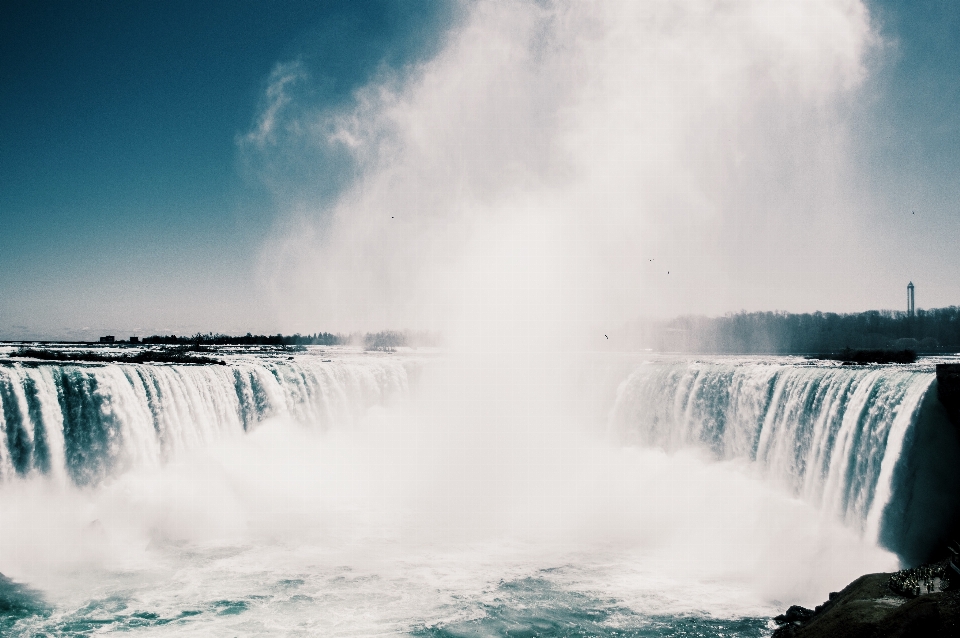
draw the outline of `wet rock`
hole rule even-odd
[[[814,611],[798,605],[794,605],[789,607],[787,611],[783,614],[776,616],[773,620],[780,625],[801,622],[808,619],[814,615]]]
[[[862,576],[839,592],[832,593],[829,600],[819,606],[807,616],[783,623],[773,634],[773,638],[823,638],[841,636],[848,638],[897,638],[913,636],[928,638],[942,638],[960,636],[960,590],[952,589],[912,597],[899,592],[889,586],[898,574],[881,573]],[[791,607],[786,613],[774,619],[779,623],[781,618],[790,615]]]
[[[936,370],[938,398],[947,411],[949,417],[955,426],[960,427],[960,364],[937,364]]]

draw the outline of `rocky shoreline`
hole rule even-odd
[[[950,565],[948,560],[894,573],[882,573],[863,575],[839,592],[831,593],[829,600],[812,610],[794,605],[775,620],[780,626],[773,634],[774,638],[822,638],[840,636],[851,638],[887,638],[917,636],[932,638],[960,636],[960,576]]]

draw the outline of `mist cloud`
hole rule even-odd
[[[243,151],[259,153],[264,166],[277,161],[309,179],[275,181],[276,194],[289,210],[261,251],[261,271],[279,317],[298,330],[321,325],[337,329],[424,328],[495,334],[571,331],[641,316],[808,303],[823,271],[845,267],[862,200],[848,132],[850,108],[866,74],[864,59],[875,42],[869,14],[860,0],[622,2],[488,2],[466,5],[463,18],[433,59],[404,69],[384,69],[345,106],[329,108],[311,102],[308,80],[290,64],[277,66],[260,117]],[[313,181],[345,174],[351,175],[333,198],[316,197]]]
[[[257,120],[256,127],[245,135],[240,141],[241,144],[251,145],[262,151],[269,146],[277,144],[277,123],[284,115],[283,110],[292,102],[291,89],[299,81],[307,81],[307,76],[299,60],[276,65],[271,73],[264,96],[262,108]]]

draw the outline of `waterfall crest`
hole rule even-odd
[[[129,468],[156,466],[171,455],[223,437],[249,430],[268,417],[285,417],[323,428],[357,419],[363,410],[403,395],[408,389],[407,367],[389,358],[371,357],[342,361],[324,361],[315,356],[301,356],[288,360],[248,357],[238,358],[227,365],[77,364],[37,364],[15,363],[0,366],[0,480],[40,473],[85,485],[96,484],[115,473]]]

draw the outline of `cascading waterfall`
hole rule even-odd
[[[184,632],[447,635],[504,633],[511,627],[616,635],[680,635],[694,626],[705,635],[769,635],[767,621],[786,599],[810,606],[860,573],[893,569],[898,559],[873,538],[907,559],[931,547],[944,525],[925,514],[953,507],[943,479],[960,453],[945,442],[954,432],[940,423],[930,367],[858,368],[803,364],[795,358],[639,362],[630,355],[565,357],[563,373],[545,383],[542,360],[523,368],[516,360],[473,360],[450,353],[363,353],[346,347],[333,352],[221,351],[226,365],[28,362],[14,356],[0,364],[0,573],[33,591],[22,612],[0,617],[0,634],[25,635],[150,630],[167,636]],[[608,423],[623,441],[603,433]]]
[[[333,423],[349,423],[368,407],[391,400],[407,391],[407,369],[402,363],[383,357],[369,357],[352,361],[325,361],[307,354],[290,360],[249,357],[237,358],[224,365],[89,364],[45,364],[16,363],[0,366],[0,481],[36,473],[72,480],[77,485],[95,484],[124,469],[156,466],[172,455],[220,438],[252,429],[258,422],[270,417],[289,417],[305,424],[327,426]]]
[[[930,389],[936,375],[925,367],[853,367],[756,360],[662,361],[640,365],[619,387],[610,422],[624,441],[673,450],[695,446],[706,447],[718,459],[746,459],[756,463],[767,476],[865,535],[898,552],[905,561],[916,562],[942,540],[960,516],[953,494],[960,493],[960,475],[953,461],[960,453]],[[350,423],[372,405],[381,404],[407,392],[409,361],[367,355],[327,362],[312,354],[293,358],[246,356],[229,357],[228,365],[64,364],[15,362],[0,366],[0,480],[39,474],[80,485],[93,485],[128,469],[157,467],[175,454],[254,428],[263,418],[285,417],[314,426]]]
[[[630,442],[670,449],[704,445],[718,459],[747,459],[756,463],[768,477],[781,482],[791,491],[900,554],[905,561],[913,562],[936,549],[956,520],[957,452],[956,438],[929,388],[936,378],[928,367],[855,367],[754,361],[708,362],[652,362],[637,369],[620,386],[610,422],[619,436]],[[917,498],[921,481],[926,492],[945,495],[938,502],[920,505]]]
[[[768,478],[900,554],[907,563],[919,560],[941,543],[960,517],[954,494],[960,493],[960,475],[953,460],[960,455],[956,439],[930,389],[936,375],[925,367],[853,367],[756,360],[662,361],[640,365],[619,387],[610,422],[624,441],[673,450],[697,446],[707,448],[718,460],[745,459],[756,463]],[[367,355],[327,362],[312,354],[294,357],[228,356],[228,365],[66,364],[15,362],[0,366],[0,481],[39,474],[81,486],[92,485],[130,469],[157,467],[173,455],[251,429],[268,417],[285,417],[320,428],[353,422],[368,408],[407,392],[409,361]]]

